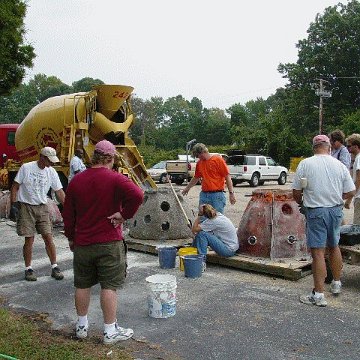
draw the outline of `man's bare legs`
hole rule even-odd
[[[106,289],[101,289],[100,299],[101,307],[103,312],[104,322],[106,324],[111,324],[115,322],[116,322],[117,302],[117,294],[116,290]]]

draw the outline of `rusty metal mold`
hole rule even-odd
[[[292,196],[292,190],[277,190],[255,190],[244,212],[238,228],[238,238],[240,246],[239,253],[259,257],[263,257],[272,259],[308,257],[308,250],[306,246],[305,225],[305,218],[299,211],[298,206]]]

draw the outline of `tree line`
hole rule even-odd
[[[324,104],[323,119],[323,132],[327,133],[339,127],[347,134],[360,131],[360,2],[353,0],[346,5],[340,3],[325,9],[323,14],[318,14],[308,29],[308,37],[297,42],[298,58],[296,63],[279,64],[278,71],[289,81],[285,87],[278,88],[274,94],[265,99],[259,98],[249,101],[244,104],[236,103],[226,109],[204,107],[200,99],[196,97],[189,100],[180,95],[166,99],[155,97],[148,99],[142,99],[136,96],[132,96],[132,106],[137,120],[131,130],[131,136],[139,148],[148,167],[157,161],[175,158],[178,153],[185,153],[185,143],[194,138],[208,145],[212,152],[225,152],[230,149],[240,149],[248,153],[259,153],[270,156],[287,167],[291,157],[306,156],[311,155],[311,139],[319,130],[319,89],[320,79],[331,96],[323,99]],[[38,74],[28,82],[16,87],[8,94],[0,97],[0,123],[20,123],[32,107],[51,96],[81,91],[88,91],[95,85],[103,83],[100,79],[84,78],[69,85],[65,84],[57,77]]]

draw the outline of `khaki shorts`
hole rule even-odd
[[[20,203],[19,217],[17,223],[17,234],[20,236],[31,237],[35,235],[36,233],[44,235],[51,234],[52,232],[52,224],[50,219],[50,215],[48,207],[46,204],[36,205],[32,205],[24,203]]]
[[[102,243],[85,246],[75,246],[74,251],[73,265],[74,273],[74,285],[76,288],[83,289],[89,288],[98,283],[100,283],[102,289],[108,289],[115,290],[120,288],[126,276],[127,263],[126,262],[126,255],[127,249],[124,241],[111,241],[113,242]]]

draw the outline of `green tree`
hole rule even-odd
[[[102,80],[98,79],[94,79],[90,77],[86,77],[72,83],[73,92],[75,93],[80,92],[87,92],[92,90],[94,86],[104,84],[104,82]]]
[[[33,60],[35,57],[34,48],[30,45],[24,43],[24,38],[26,31],[24,25],[24,19],[26,12],[26,5],[24,1],[18,0],[2,0],[0,3],[0,42],[1,46],[0,57],[0,96],[9,94],[12,89],[20,85],[25,75],[25,68],[31,68],[33,65]]]
[[[339,118],[349,113],[360,107],[360,10],[360,3],[356,0],[352,0],[347,5],[341,4],[326,8],[323,15],[318,14],[315,19],[310,25],[308,31],[308,38],[298,41],[298,59],[296,63],[280,64],[278,69],[289,82],[286,89],[291,90],[290,95],[292,99],[292,110],[297,112],[297,116],[292,119],[294,124],[304,125],[309,133],[315,133],[318,126],[316,114],[313,110],[313,106],[318,104],[319,100],[314,91],[321,78],[327,81],[326,86],[327,90],[332,90],[332,97],[326,100],[324,119],[326,132],[339,122]]]
[[[0,97],[0,123],[20,123],[34,106],[50,97],[64,94],[72,92],[72,88],[61,81],[61,80],[54,76],[49,77],[43,74],[36,74],[33,79],[29,80],[28,84],[22,84],[8,96]]]
[[[65,94],[72,93],[72,87],[64,83],[58,78],[54,76],[47,76],[44,74],[36,74],[34,78],[29,81],[27,86],[28,86],[36,104],[41,102],[51,97]]]
[[[136,97],[132,97],[132,107],[135,114],[136,119],[135,123],[132,127],[130,132],[133,140],[138,144],[147,145],[151,145],[156,146],[157,141],[157,137],[156,135],[157,129],[161,127],[163,122],[163,106],[164,100],[160,97],[153,97],[149,100],[144,100],[140,98]]]

